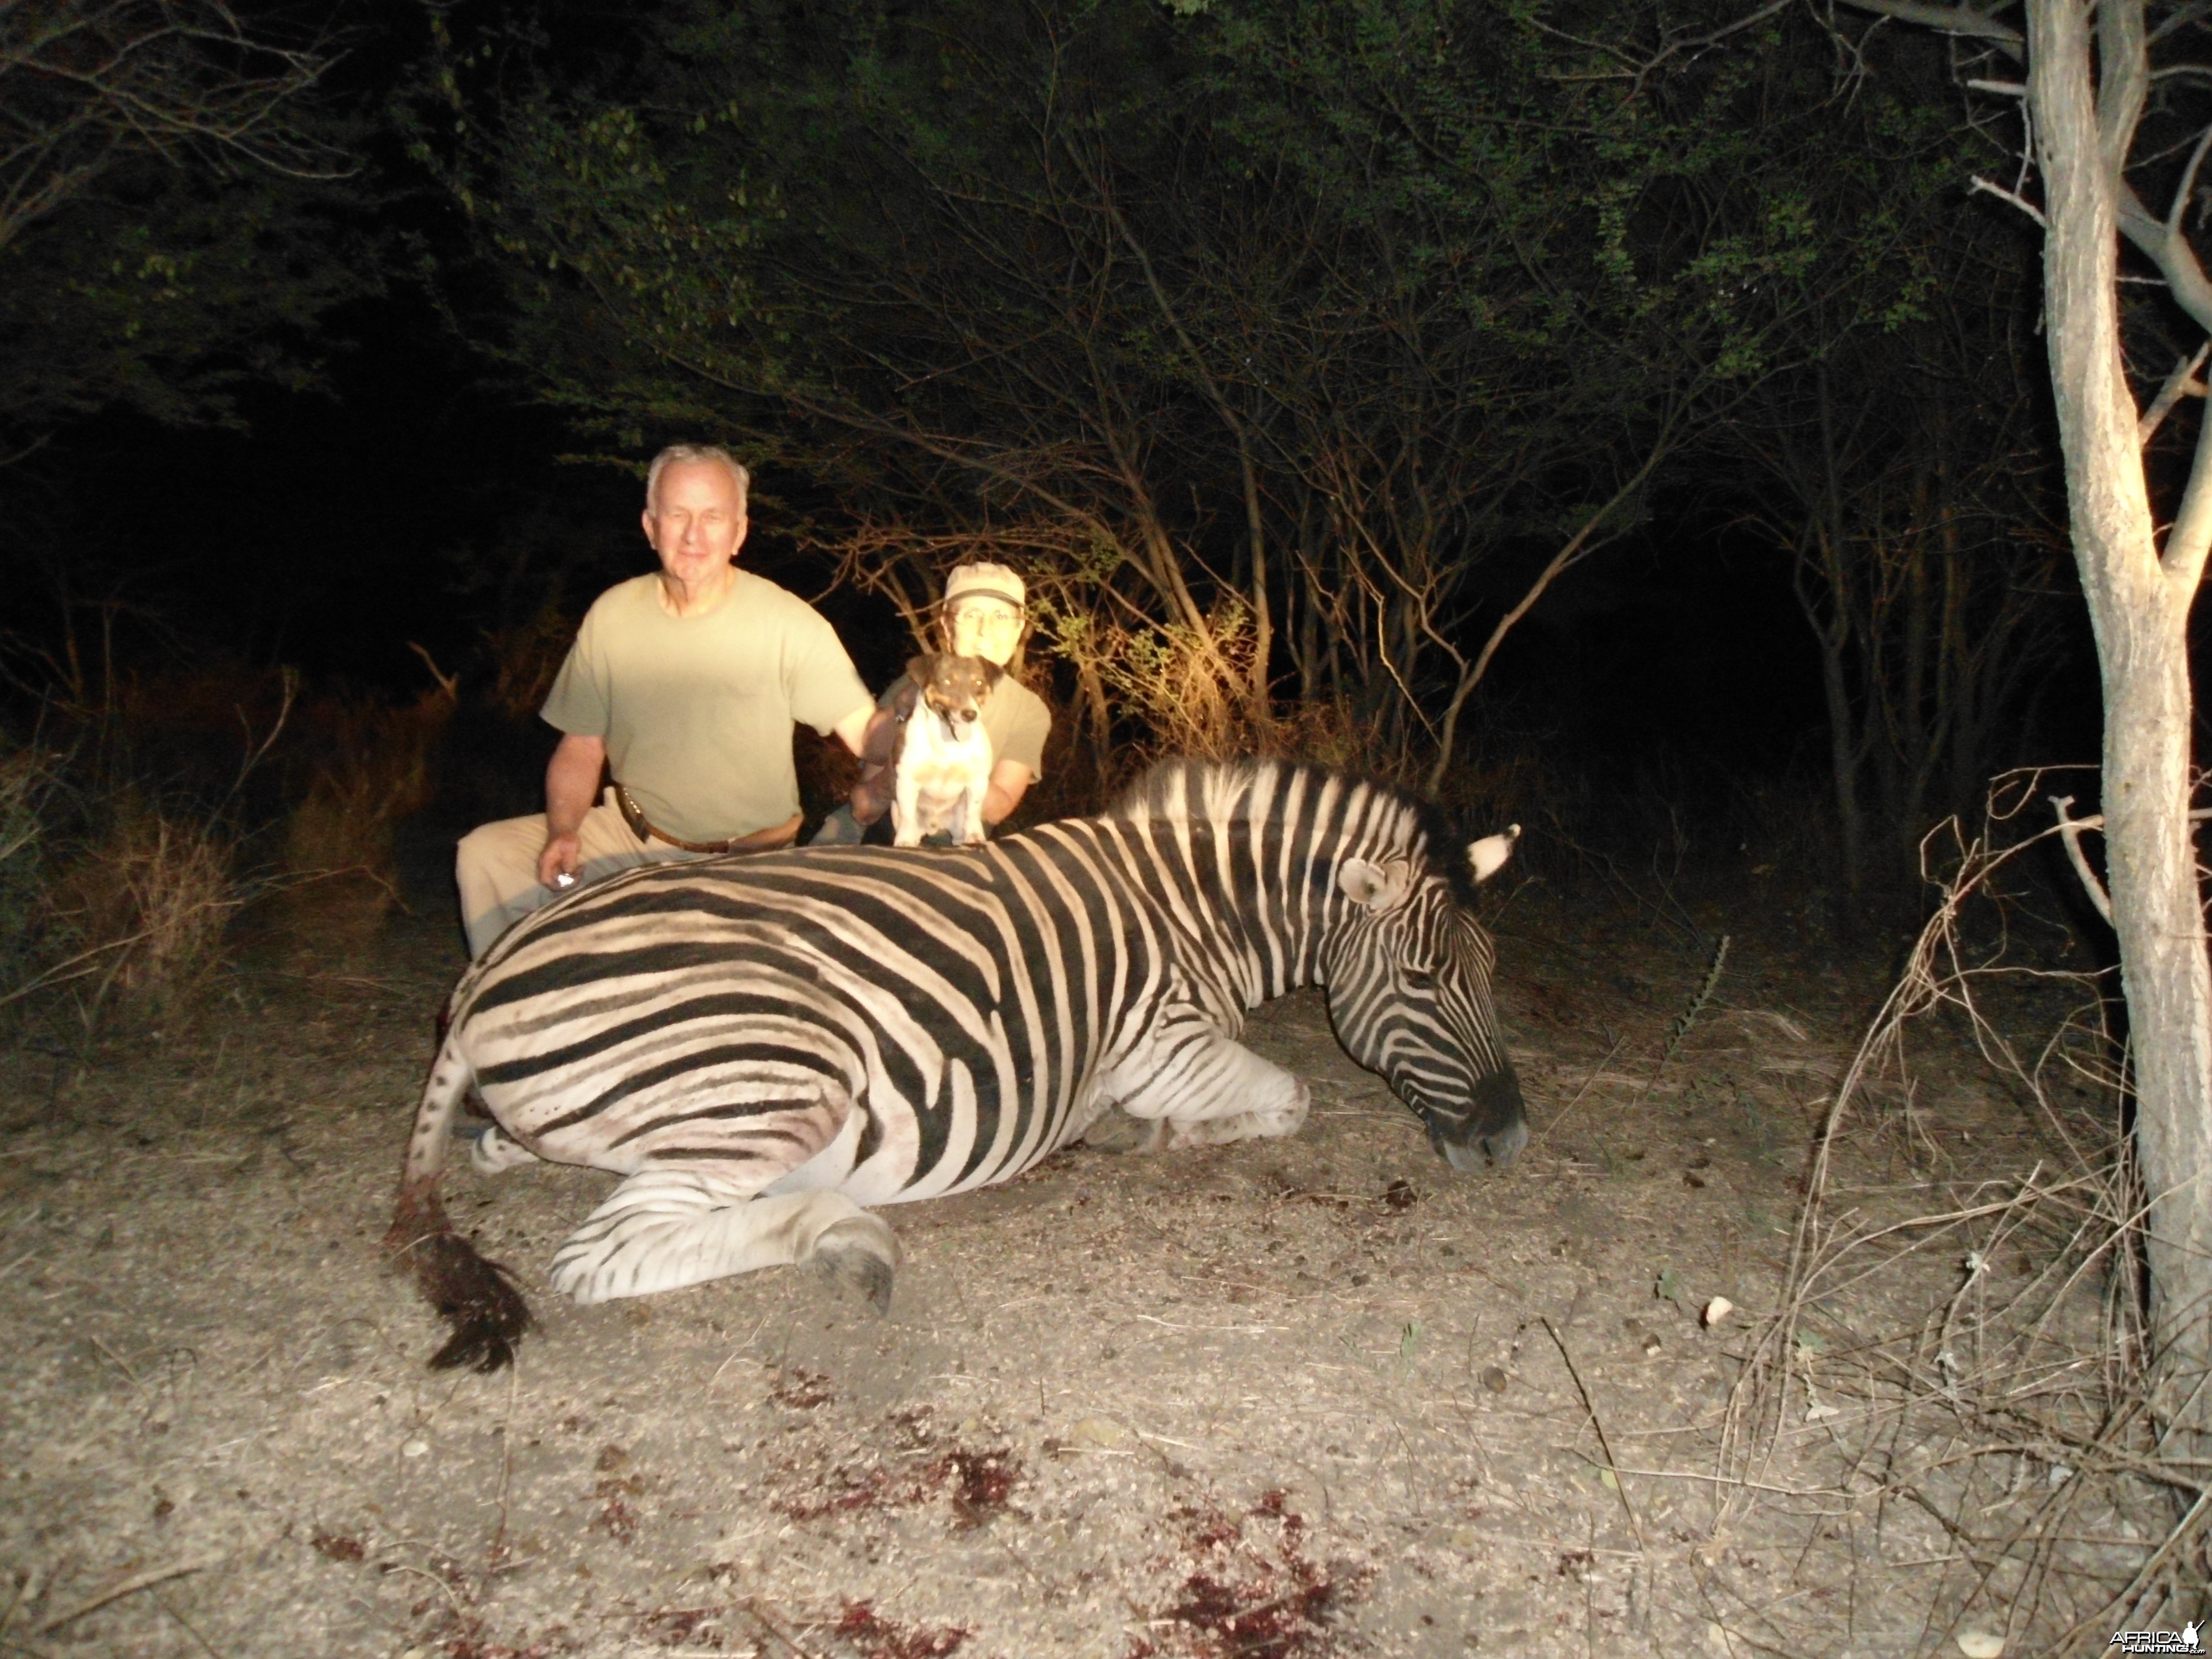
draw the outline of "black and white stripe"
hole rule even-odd
[[[1517,1084],[1499,1039],[1491,990],[1494,950],[1471,914],[1472,889],[1510,852],[1510,834],[1467,845],[1430,809],[1391,790],[1300,765],[1178,762],[1159,767],[1106,816],[1053,823],[981,847],[931,851],[831,848],[637,869],[579,892],[520,921],[462,979],[417,1118],[393,1241],[404,1248],[445,1227],[432,1195],[456,1104],[473,1081],[497,1122],[475,1155],[487,1170],[535,1158],[608,1170],[627,1177],[556,1255],[554,1285],[585,1303],[650,1292],[767,1265],[820,1258],[887,1300],[897,1246],[870,1207],[981,1187],[1016,1176],[1115,1109],[1148,1121],[1155,1146],[1204,1144],[1295,1131],[1308,1110],[1306,1085],[1236,1042],[1248,1009],[1305,983],[1325,985],[1334,1025],[1355,1058],[1385,1074],[1455,1168],[1511,1158],[1527,1139]],[[497,1364],[504,1346],[453,1353]]]

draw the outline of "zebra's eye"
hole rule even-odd
[[[1425,969],[1407,969],[1403,975],[1404,982],[1408,988],[1418,990],[1434,990],[1437,982],[1435,974]]]

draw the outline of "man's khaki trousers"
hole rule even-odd
[[[457,848],[456,874],[464,923],[471,958],[479,957],[512,924],[560,896],[539,882],[537,869],[549,834],[543,813],[486,823],[461,839]],[[580,830],[581,883],[589,884],[642,864],[707,857],[638,838],[615,805],[611,787],[586,815]]]

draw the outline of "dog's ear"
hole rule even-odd
[[[905,669],[906,677],[917,687],[927,686],[933,676],[935,656],[925,654],[917,656],[910,659]]]
[[[985,658],[978,659],[981,665],[984,687],[987,691],[993,688],[1008,672],[1004,666]]]

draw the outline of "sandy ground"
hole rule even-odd
[[[8,1136],[0,1162],[0,1644],[28,1653],[513,1659],[524,1655],[1004,1656],[1386,1656],[1957,1652],[1949,1632],[1997,1592],[1960,1581],[1941,1517],[1851,1485],[1848,1416],[1769,1474],[1763,1506],[1719,1519],[1712,1447],[1748,1328],[1775,1293],[1808,1138],[1871,989],[1834,975],[1784,985],[1743,950],[1717,1001],[1662,1067],[1665,1031],[1701,969],[1680,955],[1623,966],[1516,915],[1504,941],[1506,1010],[1538,1136],[1510,1171],[1455,1177],[1380,1084],[1343,1056],[1310,994],[1265,1010],[1249,1040],[1315,1083],[1316,1115],[1298,1138],[1150,1158],[1076,1150],[1005,1188],[888,1212],[908,1258],[888,1319],[811,1273],[783,1271],[601,1309],[566,1308],[534,1287],[605,1180],[566,1169],[448,1176],[448,1206],[532,1291],[542,1324],[507,1375],[433,1374],[434,1320],[376,1256],[434,1014],[459,961],[441,922],[310,926],[253,955],[188,1026],[78,1053],[18,1048],[0,1074]],[[2033,1152],[1984,1103],[1978,1175]],[[1691,1316],[1716,1294],[1743,1310],[1712,1331]],[[2112,1515],[2115,1547],[2164,1523]]]

